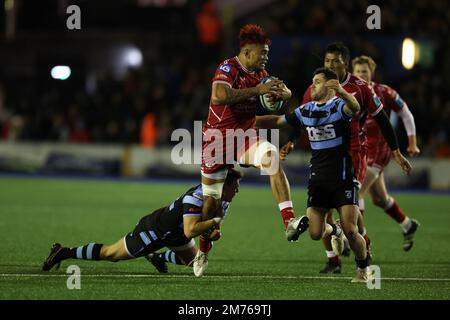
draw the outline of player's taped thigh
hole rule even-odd
[[[222,193],[223,187],[228,171],[227,167],[222,169],[214,173],[209,174],[203,172],[201,173],[203,177],[213,180],[217,181],[217,182],[210,184],[208,184],[202,183],[202,191],[204,196],[208,196],[213,198],[217,200],[222,198]]]
[[[221,199],[222,195],[223,185],[224,185],[224,181],[220,182],[217,182],[213,184],[209,185],[205,184],[202,183],[202,186],[203,196],[208,196],[213,198],[217,200]]]

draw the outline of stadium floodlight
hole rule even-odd
[[[59,66],[54,66],[51,70],[51,75],[53,79],[61,80],[65,80],[69,78],[71,74],[71,70],[69,66],[61,65],[57,65]]]
[[[125,65],[129,67],[139,67],[141,66],[143,61],[143,57],[142,52],[137,48],[133,47],[129,47],[123,50],[123,60]]]
[[[409,70],[413,68],[415,64],[418,59],[418,48],[415,42],[410,38],[406,38],[403,40],[402,49],[402,64],[405,69]]]

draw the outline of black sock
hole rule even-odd
[[[64,248],[62,253],[61,254],[63,258],[64,259],[62,260],[71,258],[73,259],[96,260],[100,260],[100,251],[103,245],[104,244],[91,243],[90,244],[78,247],[70,248]]]
[[[368,265],[368,256],[366,256],[366,258],[362,260],[358,260],[355,256],[355,261],[357,265],[358,268],[361,269],[365,269]]]
[[[336,224],[331,224],[332,229],[333,229],[330,235],[337,235],[337,229]]]
[[[155,253],[158,257],[166,261],[167,262],[173,263],[179,265],[184,265],[184,264],[174,251],[170,250],[167,251],[159,253]]]

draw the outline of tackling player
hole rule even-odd
[[[359,112],[360,107],[358,102],[353,95],[344,90],[337,79],[337,75],[331,70],[324,68],[315,70],[311,90],[312,101],[302,105],[290,113],[283,116],[267,116],[257,117],[257,125],[266,128],[278,127],[289,125],[295,128],[304,127],[307,131],[312,151],[312,157],[310,163],[310,176],[308,186],[307,217],[299,219],[304,231],[307,224],[304,220],[309,218],[309,232],[312,240],[318,240],[326,236],[332,235],[339,238],[338,252],[343,249],[343,232],[348,240],[351,248],[355,254],[358,271],[352,282],[368,282],[371,277],[368,271],[368,258],[365,240],[358,232],[357,221],[359,213],[358,206],[358,191],[357,182],[354,174],[351,157],[348,151],[350,138],[350,123],[353,116]],[[326,218],[328,211],[333,208],[337,208],[341,219],[339,224],[326,225]]]
[[[279,153],[277,147],[260,137],[255,128],[255,119],[260,95],[269,94],[271,101],[288,100],[291,96],[291,91],[278,79],[262,84],[261,80],[269,75],[266,69],[271,41],[266,33],[260,26],[249,24],[241,28],[239,38],[240,51],[238,55],[222,62],[217,69],[212,81],[212,90],[208,116],[203,131],[201,178],[204,199],[203,216],[208,217],[219,205],[222,193],[223,182],[227,173],[227,168],[237,162],[245,166],[257,167],[269,175],[272,192],[281,213],[288,240],[295,240],[296,232],[288,223],[294,219],[294,211],[291,199],[289,183],[285,174],[279,163]],[[206,252],[201,249],[205,246],[200,239],[199,264],[206,259]],[[197,264],[194,269],[201,270],[202,266]]]
[[[403,248],[406,252],[412,248],[415,233],[419,225],[417,220],[409,218],[392,196],[389,195],[386,188],[383,171],[390,161],[391,155],[391,151],[372,116],[369,116],[366,122],[366,131],[368,150],[368,155],[367,159],[368,167],[366,176],[361,188],[360,193],[362,198],[367,190],[374,205],[381,208],[400,225],[404,237]],[[403,122],[408,136],[408,146],[407,150],[410,156],[415,156],[420,154],[420,150],[417,146],[415,125],[414,118],[407,105],[395,90],[386,85],[373,82],[372,79],[376,68],[376,64],[372,58],[367,56],[362,55],[352,60],[353,74],[369,83],[383,103],[386,112],[395,111]]]
[[[164,247],[168,247],[170,250],[154,257],[163,257],[167,261],[184,265],[191,265],[197,253],[197,248],[193,238],[219,226],[223,217],[238,189],[242,173],[231,168],[224,183],[221,206],[212,219],[202,221],[201,214],[203,205],[201,184],[191,188],[168,206],[159,209],[140,219],[133,231],[128,233],[114,244],[108,245],[96,243],[90,243],[86,245],[71,248],[62,246],[58,242],[53,245],[49,255],[42,265],[42,271],[48,271],[66,259],[105,260],[114,262],[146,256]],[[151,261],[161,273],[164,268],[164,263],[152,257]]]
[[[335,72],[344,90],[355,96],[360,106],[360,111],[351,123],[351,132],[350,153],[352,157],[355,174],[360,186],[364,180],[367,168],[366,157],[367,149],[365,133],[365,123],[368,113],[374,118],[380,129],[391,150],[395,160],[401,167],[404,172],[409,174],[411,167],[410,163],[404,157],[399,150],[396,136],[387,116],[383,110],[383,106],[379,99],[365,81],[358,78],[347,71],[350,57],[349,49],[341,43],[331,43],[326,49],[324,59],[324,67],[328,68]],[[324,273],[341,273],[341,262],[340,257],[332,250],[331,237],[324,238],[324,243],[328,260],[326,266],[319,272]],[[288,153],[292,151],[296,138],[292,138],[289,142],[282,147],[280,153],[282,159],[284,159]],[[364,237],[369,249],[370,242],[365,230],[361,214],[358,219],[358,227],[359,231]],[[303,103],[311,102],[311,85],[304,94]],[[331,210],[327,217],[328,223],[333,224]],[[360,203],[360,212],[364,210],[363,203]],[[299,218],[293,224],[294,228]]]

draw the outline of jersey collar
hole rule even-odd
[[[348,71],[345,79],[341,84],[341,86],[344,86],[349,82],[351,75]]]
[[[253,71],[248,70],[245,66],[244,68],[244,66],[239,59],[238,56],[235,56],[236,61],[237,61],[240,66],[245,72],[251,74],[255,72]]]
[[[321,107],[330,103],[334,100],[338,98],[337,96],[333,96],[333,97],[329,99],[329,100],[325,102],[320,104],[316,102],[315,101],[315,105],[318,107]]]

